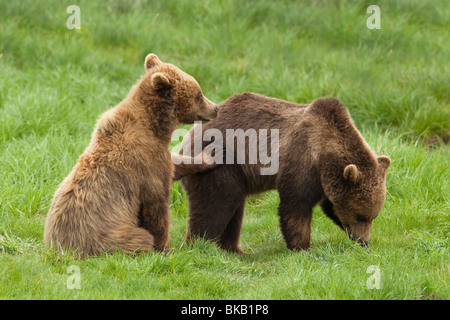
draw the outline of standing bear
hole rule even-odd
[[[238,245],[246,196],[273,189],[278,189],[280,200],[278,211],[282,233],[288,248],[294,250],[309,249],[310,243],[312,209],[318,203],[326,215],[353,238],[365,246],[369,242],[371,225],[383,206],[385,199],[385,174],[391,160],[386,156],[376,156],[356,128],[346,108],[336,98],[320,98],[309,104],[296,104],[251,93],[245,93],[233,96],[221,104],[219,116],[201,127],[201,135],[193,133],[199,129],[194,126],[183,141],[181,154],[203,149],[213,140],[215,145],[223,145],[225,154],[215,159],[225,163],[211,171],[184,177],[181,181],[188,197],[189,207],[189,218],[186,239],[190,240],[199,237],[215,240],[223,249],[233,252],[244,253]],[[194,140],[194,135],[200,136],[202,141]],[[199,147],[194,148],[195,143],[200,143]],[[240,149],[245,155],[239,154]]]
[[[97,255],[103,252],[119,250],[126,253],[138,250],[150,250],[167,251],[169,247],[169,230],[170,222],[169,205],[170,189],[175,170],[169,149],[172,133],[180,123],[191,123],[197,120],[207,120],[216,117],[219,107],[206,98],[196,80],[173,65],[161,62],[155,54],[149,54],[145,60],[146,73],[132,88],[127,97],[115,107],[103,114],[97,124],[90,143],[71,172],[56,191],[46,220],[44,238],[47,245],[52,245],[57,249],[77,251],[82,257],[89,255]]]

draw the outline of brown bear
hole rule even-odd
[[[56,191],[46,220],[44,238],[47,245],[52,245],[58,249],[77,251],[82,257],[118,250],[128,253],[138,250],[149,250],[153,248],[159,251],[167,251],[169,247],[169,227],[170,223],[169,206],[170,189],[175,171],[169,148],[172,133],[180,123],[191,123],[195,120],[206,120],[216,117],[219,107],[206,98],[196,80],[172,64],[164,63],[154,54],[149,54],[145,60],[145,73],[132,88],[126,98],[115,107],[104,113],[100,118],[93,133],[90,143],[71,172]]]
[[[320,98],[309,104],[297,104],[252,93],[244,93],[233,96],[221,104],[219,116],[201,127],[202,136],[201,149],[205,148],[214,139],[216,145],[223,145],[225,152],[218,160],[225,163],[211,171],[184,177],[181,182],[188,196],[189,214],[187,241],[200,237],[215,240],[222,248],[232,252],[244,253],[238,245],[246,196],[272,189],[278,189],[280,201],[278,211],[282,234],[289,249],[300,250],[309,248],[313,207],[318,203],[326,215],[353,238],[365,246],[369,242],[371,225],[383,206],[385,198],[385,174],[391,160],[386,156],[376,156],[356,128],[347,110],[337,98]],[[193,152],[195,125],[184,140],[180,153]],[[244,135],[240,142],[245,144],[244,157],[236,152],[239,148],[235,133],[239,130]],[[267,155],[279,164],[272,165],[272,172],[263,172],[268,166]],[[258,149],[258,161],[248,161]],[[268,135],[273,130],[277,135]],[[251,134],[252,130],[261,134]]]

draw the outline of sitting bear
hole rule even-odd
[[[56,191],[46,220],[44,237],[47,245],[53,245],[57,249],[77,251],[82,257],[89,255],[97,255],[105,251],[119,250],[127,253],[139,250],[150,250],[167,251],[169,247],[169,230],[170,222],[169,205],[170,189],[175,170],[169,149],[172,133],[180,123],[191,123],[197,120],[207,120],[216,117],[219,107],[206,98],[196,80],[172,64],[164,63],[154,54],[149,54],[145,60],[146,73],[132,88],[127,97],[115,107],[103,114],[96,125],[90,144],[81,156],[73,169]],[[181,172],[177,173],[179,178],[187,169],[182,168]],[[193,167],[189,167],[191,174]]]
[[[346,108],[336,98],[320,98],[309,104],[298,104],[251,93],[244,93],[233,96],[221,104],[219,116],[201,127],[202,135],[214,136],[216,146],[222,144],[225,152],[219,160],[225,163],[213,170],[184,177],[181,181],[188,197],[189,207],[189,218],[186,240],[202,237],[215,240],[223,249],[233,252],[244,253],[238,245],[246,196],[273,189],[278,189],[280,200],[278,211],[282,234],[289,250],[309,249],[313,206],[319,204],[326,215],[353,238],[365,246],[369,242],[371,225],[383,206],[385,199],[385,174],[391,160],[386,156],[376,156],[356,128]],[[261,135],[247,135],[249,142],[245,144],[245,157],[229,153],[239,149],[233,130],[244,132],[259,131]],[[180,153],[193,152],[195,125],[184,139]],[[275,155],[279,163],[272,172],[263,174],[262,169],[267,169],[267,159],[262,164],[262,155]],[[258,155],[260,161],[249,161],[253,152],[264,150],[266,144],[266,153]],[[199,149],[204,149],[210,142],[203,138]],[[268,133],[263,142],[261,133]],[[277,135],[269,135],[269,131],[276,131]],[[217,132],[223,136],[217,141]]]

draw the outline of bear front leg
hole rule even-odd
[[[278,210],[280,221],[280,227],[288,248],[292,250],[308,250],[310,246],[312,213],[314,207],[323,196],[323,190],[315,172],[310,170],[306,172],[293,167],[287,167],[286,171],[280,174],[277,181],[280,198],[280,204]]]
[[[170,211],[168,203],[165,201],[160,201],[153,203],[142,203],[141,210],[139,216],[139,222],[140,226],[146,229],[153,236],[154,240],[154,250],[162,252],[168,252],[170,247],[169,230],[170,232]]]
[[[312,207],[296,199],[280,199],[280,203],[278,211],[280,218],[280,225],[283,236],[287,246],[291,250],[308,250],[310,246],[312,211]]]

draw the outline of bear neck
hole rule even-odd
[[[173,131],[178,127],[179,123],[175,113],[175,105],[176,103],[172,96],[168,95],[160,95],[152,89],[140,86],[137,86],[136,90],[134,90],[133,99],[134,105],[136,105],[138,110],[142,110],[142,120],[145,121],[145,124],[154,136],[161,142],[168,147],[170,144]]]
[[[156,99],[152,104],[148,105],[146,110],[150,129],[157,138],[169,146],[173,131],[177,128],[179,123],[174,111],[175,105],[172,99],[164,100]]]

